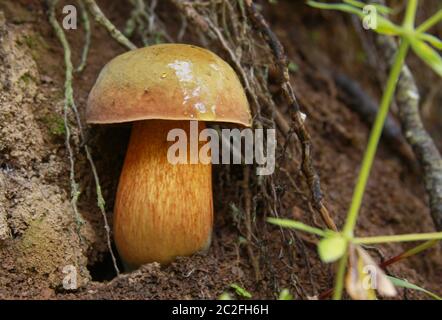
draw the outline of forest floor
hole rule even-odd
[[[333,286],[333,267],[321,262],[309,237],[300,236],[304,245],[298,248],[290,265],[281,253],[281,238],[278,228],[267,228],[265,261],[260,260],[266,267],[261,281],[257,283],[230,206],[240,196],[228,187],[242,182],[234,167],[228,178],[218,165],[214,167],[215,218],[213,244],[207,253],[179,259],[168,266],[149,264],[136,271],[115,277],[106,245],[102,218],[96,203],[93,183],[86,160],[79,147],[75,147],[76,158],[76,178],[82,189],[79,205],[80,213],[87,220],[82,232],[83,242],[75,234],[75,221],[70,208],[69,163],[66,154],[63,121],[63,90],[65,73],[62,48],[48,22],[44,6],[38,1],[0,1],[0,11],[4,12],[5,22],[0,18],[0,73],[0,188],[0,205],[7,214],[11,238],[0,243],[0,298],[101,299],[213,299],[230,290],[229,285],[235,283],[248,290],[254,298],[274,298],[283,287],[289,289],[297,299],[313,297]],[[348,21],[333,14],[322,15],[301,5],[279,0],[278,5],[267,5],[264,13],[285,47],[289,59],[299,67],[291,73],[293,85],[307,121],[314,148],[314,163],[320,175],[326,202],[337,224],[342,225],[348,207],[370,127],[340,99],[332,78],[327,71],[338,70],[359,81],[374,98],[381,93],[375,84],[375,75],[367,70],[357,36],[348,30]],[[357,227],[360,236],[396,234],[434,231],[420,174],[410,169],[410,164],[396,153],[393,147],[382,140],[372,172]],[[113,200],[130,131],[130,126],[110,126],[103,128],[90,128],[90,141],[101,181],[110,221],[112,217]],[[78,108],[83,115],[88,94],[99,72],[106,62],[125,50],[98,26],[94,25],[87,69],[75,76],[74,93]],[[439,249],[431,249],[426,252],[389,268],[388,272],[442,295],[442,257]],[[313,225],[321,225],[320,219],[288,188],[284,197],[282,216],[298,219]],[[105,13],[119,28],[123,28],[129,10],[120,4],[98,1]],[[71,264],[80,267],[81,287],[73,292],[62,289],[63,267]],[[83,33],[76,30],[67,31],[75,64],[79,61],[83,45]],[[387,259],[409,248],[410,244],[390,244],[378,247]],[[399,298],[427,298],[419,293],[401,290]],[[296,178],[298,174],[293,164],[288,167]]]

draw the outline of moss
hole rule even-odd
[[[16,249],[20,252],[20,255],[17,262],[21,266],[22,270],[34,270],[41,274],[53,274],[59,267],[61,259],[59,249],[60,244],[54,237],[54,233],[50,225],[43,219],[38,219],[31,222],[27,230],[24,234]]]
[[[31,82],[35,82],[35,80],[33,76],[28,72],[24,73],[20,78],[20,82],[21,80],[25,85],[29,85]]]
[[[32,221],[29,225],[26,231],[16,245],[15,249],[18,254],[17,259],[17,264],[21,273],[29,275],[37,273],[46,279],[51,287],[56,287],[60,285],[64,275],[60,270],[67,265],[72,265],[79,268],[75,261],[75,256],[71,248],[68,247],[67,240],[62,238],[64,236],[58,231],[56,226],[54,225],[55,221],[45,218],[41,218]]]
[[[29,33],[31,34],[26,34],[22,36],[19,40],[16,41],[18,45],[26,45],[30,50],[32,57],[36,60],[41,56],[42,52],[42,51],[46,50],[50,47],[49,46],[43,37],[38,33]]]
[[[39,234],[42,225],[43,219],[37,219],[33,221],[32,221],[28,228],[27,232],[24,235],[21,242],[23,248],[30,248],[34,246],[35,245],[35,241],[34,240],[35,236]],[[40,236],[40,240],[45,239],[44,236],[42,239]],[[45,247],[44,244],[43,247]]]
[[[39,42],[37,37],[33,35],[27,35],[23,37],[26,45],[31,49],[35,49],[39,46]]]
[[[58,137],[65,136],[66,132],[65,126],[64,124],[64,120],[61,116],[52,114],[53,115],[48,115],[41,118],[42,122],[45,124],[49,131],[53,136]]]

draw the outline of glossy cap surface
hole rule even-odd
[[[118,56],[112,60],[104,67],[90,93],[87,104],[86,117],[88,123],[116,123],[152,119],[175,120],[194,120],[235,123],[250,126],[251,117],[248,102],[241,84],[234,70],[223,60],[213,53],[205,49],[190,45],[182,44],[160,44],[130,51]]]

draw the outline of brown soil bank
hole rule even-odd
[[[0,235],[0,298],[109,299],[212,299],[230,290],[230,284],[235,283],[245,288],[256,298],[274,298],[284,288],[289,289],[298,300],[312,297],[330,288],[333,283],[333,267],[320,262],[314,245],[305,235],[290,233],[293,239],[281,237],[280,230],[264,223],[265,209],[257,202],[255,254],[261,269],[261,279],[257,281],[244,242],[244,227],[238,214],[242,209],[242,169],[238,166],[214,166],[215,222],[213,244],[206,254],[179,259],[170,265],[148,264],[136,271],[115,277],[108,251],[102,216],[97,206],[93,177],[82,149],[74,117],[69,115],[75,164],[75,179],[80,187],[79,216],[75,215],[70,204],[71,190],[70,164],[65,146],[64,107],[64,76],[63,51],[48,22],[44,5],[38,1],[14,1],[0,0]],[[336,14],[322,14],[290,1],[280,1],[275,5],[265,5],[265,14],[286,48],[290,60],[299,67],[290,75],[307,120],[315,151],[314,160],[322,182],[325,199],[338,225],[342,225],[352,192],[369,129],[367,125],[340,100],[328,71],[340,70],[357,79],[376,97],[380,94],[374,83],[374,75],[365,72],[359,43],[347,20]],[[359,235],[376,235],[434,231],[421,179],[384,141],[380,147],[366,194],[357,230]],[[125,126],[94,128],[88,129],[88,142],[92,149],[100,178],[109,221],[112,221],[113,201],[130,129]],[[280,216],[299,219],[309,224],[322,226],[320,219],[307,204],[305,183],[299,173],[299,158],[296,154],[283,169],[288,173],[274,180],[274,190],[281,199],[278,209]],[[124,51],[101,27],[94,25],[87,69],[76,75],[73,86],[78,107],[82,116],[88,94],[100,70],[107,61]],[[438,249],[431,250],[390,268],[388,272],[441,294],[442,258]],[[99,1],[105,13],[121,30],[130,12],[123,3]],[[80,61],[84,34],[81,29],[67,31],[75,65]],[[173,7],[165,3],[158,10],[173,31],[179,23]],[[373,251],[373,256],[390,257],[406,249],[409,245],[395,244],[378,247],[381,251]],[[63,282],[73,269],[76,273],[79,289],[64,290]],[[401,290],[399,298],[427,298],[419,293]],[[197,38],[189,35],[183,41],[202,45]],[[214,51],[226,58],[225,52],[214,46]]]

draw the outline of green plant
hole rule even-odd
[[[35,80],[33,76],[28,72],[24,73],[20,78],[20,79],[25,85],[29,85],[31,82],[35,82]]]
[[[230,285],[231,288],[235,290],[235,292],[239,297],[248,298],[252,298],[251,292],[250,294],[246,289],[245,289],[238,285],[234,283]]]
[[[318,252],[321,259],[325,262],[339,261],[333,294],[333,299],[341,299],[345,281],[347,291],[353,298],[372,299],[376,297],[372,286],[363,286],[363,282],[367,277],[365,267],[374,265],[376,274],[377,288],[378,292],[385,295],[392,295],[395,291],[391,281],[373,261],[363,248],[363,245],[367,245],[394,242],[417,241],[429,241],[407,252],[406,256],[414,255],[429,247],[442,239],[442,232],[434,233],[413,234],[369,237],[355,237],[354,232],[366,186],[387,115],[394,95],[401,70],[410,48],[429,66],[442,77],[442,59],[436,50],[442,48],[442,41],[436,37],[425,32],[430,28],[442,20],[442,9],[416,28],[414,23],[419,0],[409,0],[402,25],[397,25],[390,21],[385,15],[391,12],[391,9],[380,5],[375,5],[376,24],[373,29],[376,33],[400,37],[400,45],[395,57],[381,101],[379,109],[364,156],[345,224],[341,232],[314,228],[296,221],[280,219],[269,218],[269,222],[284,227],[288,227],[317,235],[322,238],[318,244]],[[306,2],[311,6],[316,8],[337,10],[355,14],[363,20],[366,15],[364,8],[367,4],[353,0],[344,0],[343,3],[326,3],[311,1]],[[402,284],[397,281],[392,281],[395,285]],[[349,271],[345,280],[345,275],[347,268]],[[401,255],[400,259],[406,257]]]
[[[405,280],[388,276],[390,277],[388,277],[393,284],[398,287],[406,288],[408,289],[420,291],[426,294],[432,298],[436,300],[442,300],[442,298],[439,296],[427,290]]]
[[[44,122],[48,129],[51,134],[57,137],[65,136],[66,132],[66,131],[64,123],[64,119],[60,116],[53,114],[55,115],[51,115],[45,116],[42,119],[43,123]]]
[[[293,296],[288,289],[283,289],[280,293],[278,299],[279,300],[294,300],[294,297]]]
[[[234,290],[234,291],[236,295],[237,296],[241,298],[248,299],[252,298],[252,294],[242,287],[235,283],[231,283],[229,287]],[[228,292],[223,292],[218,298],[218,300],[234,300],[234,299],[230,293]]]

